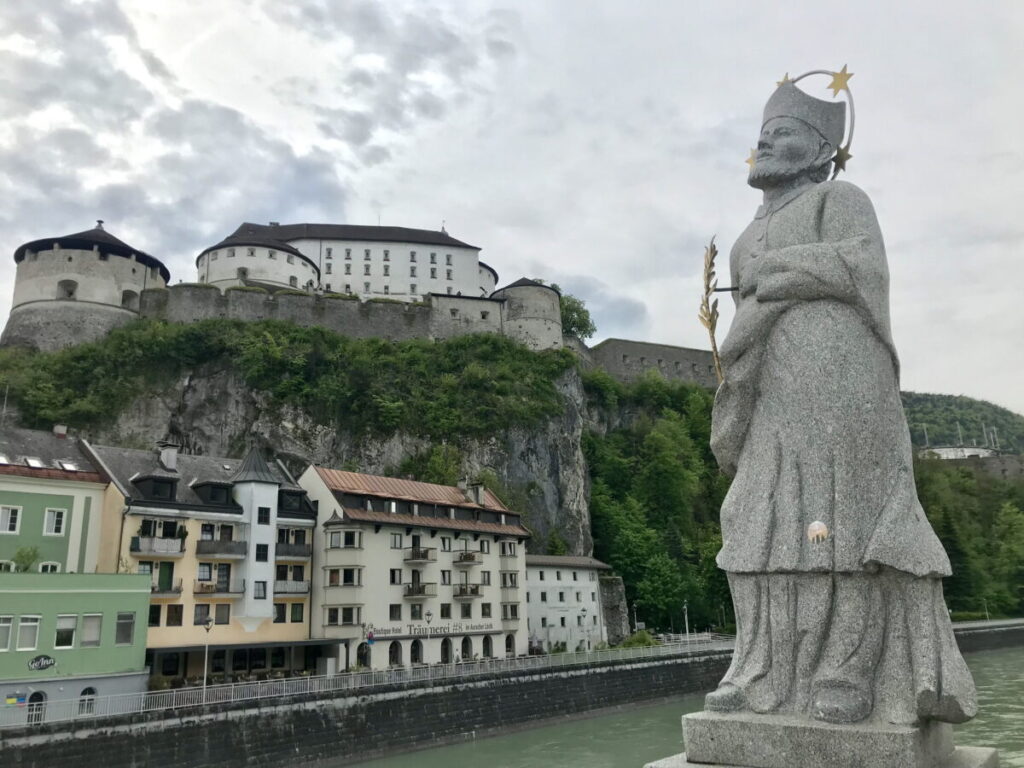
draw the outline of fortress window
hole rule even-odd
[[[346,264],[344,265],[345,269],[344,273],[347,275],[351,275],[351,264]]]
[[[210,254],[210,261],[217,260],[217,256],[216,252],[214,252]]]
[[[106,261],[109,259],[109,255],[103,252],[99,253],[99,260],[102,261]]]
[[[232,258],[236,256],[234,247],[227,250],[227,254],[228,258]]]
[[[430,263],[432,264],[436,264],[436,253],[431,253],[430,256]]]
[[[268,253],[268,257],[271,259],[276,259],[276,251],[274,250],[269,250]]]
[[[481,311],[480,316],[481,314],[481,319],[486,320],[489,316],[489,312],[487,311]]]
[[[674,364],[675,370],[678,374],[679,373],[681,372],[682,366],[681,362],[677,361]]]
[[[458,318],[459,314],[459,310],[457,308],[453,308],[449,310],[452,318]]]
[[[332,291],[331,290],[331,284],[329,283],[328,282],[325,286],[325,290],[328,292]]]
[[[430,277],[435,280],[437,276],[437,272],[436,268],[431,267],[433,268],[430,268]]]
[[[416,252],[414,251],[410,251],[410,262],[415,263],[416,261]]]
[[[122,307],[136,312],[139,308],[139,294],[131,290],[123,290],[121,297],[121,305]]]
[[[640,363],[641,365],[645,365],[646,363],[646,357],[642,356],[640,358]]]
[[[347,294],[351,294],[352,292],[351,288],[351,284],[345,284],[344,288],[344,292]]]
[[[325,250],[327,259],[331,259],[332,257],[332,248],[328,246]]]
[[[255,254],[255,249],[253,248],[247,248],[247,256],[253,257],[257,254]]]
[[[286,258],[287,263],[292,264],[294,263],[294,257],[292,254],[288,254]],[[330,256],[327,257],[330,258]],[[327,266],[330,267],[330,265]]]
[[[248,278],[248,268],[237,268],[237,278],[243,280]]]
[[[368,282],[364,282],[363,287],[364,294],[365,293],[370,293],[370,283]]]
[[[346,247],[345,252],[345,259],[347,260],[351,259],[351,249]]]
[[[73,280],[63,280],[58,282],[57,291],[57,298],[65,300],[75,300],[77,297],[77,282]]]
[[[411,284],[410,287],[410,293],[414,295],[417,294],[417,285],[415,284]]]
[[[622,357],[622,363],[624,364],[628,364],[629,362],[629,357],[627,354],[623,354]]]
[[[447,286],[447,293],[448,295],[452,295],[453,293],[453,288],[449,286],[448,288]]]
[[[383,257],[384,261],[389,261],[390,259],[389,253],[390,254],[389,250],[385,249],[383,252]]]
[[[389,265],[384,265],[383,268],[383,274],[384,276],[388,276],[390,275],[389,268],[390,270]]]
[[[371,253],[371,249],[365,249],[364,252],[364,260],[370,260]]]
[[[385,284],[383,288],[383,292],[385,295],[389,295],[390,291],[389,290],[389,285]]]
[[[708,373],[710,374],[714,373],[714,367],[709,365],[708,368]]]
[[[293,275],[289,277],[289,285],[293,287],[297,287],[298,283],[298,281],[297,277]]]
[[[326,274],[331,274],[332,272],[332,263],[327,263],[326,266]]]
[[[416,267],[411,265],[410,270],[410,276],[412,277],[416,277]]]
[[[446,265],[451,266],[452,264],[452,258],[451,254],[446,254]]]
[[[452,280],[452,270],[447,268],[446,273],[446,279],[448,280]]]
[[[367,276],[371,274],[370,269],[371,271],[371,265],[369,264],[365,264],[364,267],[364,275]]]

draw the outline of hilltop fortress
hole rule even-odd
[[[344,335],[399,340],[414,338],[444,339],[471,333],[490,332],[504,335],[537,350],[572,346],[587,364],[599,367],[621,380],[630,380],[650,369],[658,369],[666,378],[716,386],[709,351],[609,338],[592,348],[563,335],[558,291],[526,277],[498,289],[498,273],[479,259],[480,249],[451,237],[447,232],[395,227],[324,224],[242,224],[233,234],[197,254],[195,282],[170,284],[170,273],[160,260],[112,236],[98,221],[95,228],[65,236],[44,238],[21,245],[13,254],[17,266],[12,307],[0,344],[50,351],[99,339],[112,329],[140,317],[183,323],[218,317],[248,321],[280,319],[304,326],[320,326]]]

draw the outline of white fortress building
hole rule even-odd
[[[612,572],[610,566],[592,557],[574,556],[526,555],[526,575],[529,643],[532,651],[547,652],[562,650],[571,652],[592,650],[609,640],[600,585],[600,574]]]
[[[356,668],[380,668],[512,657],[528,653],[524,604],[526,565],[525,544],[530,534],[516,514],[482,485],[448,486],[329,469],[313,465],[298,480],[319,512],[313,543],[318,563],[312,574],[310,637],[340,643],[331,671]]]

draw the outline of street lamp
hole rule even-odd
[[[208,615],[202,625],[206,633],[205,638],[204,658],[203,679],[203,703],[206,704],[206,694],[209,645],[209,634],[214,624],[214,619]]]
[[[583,607],[581,610],[583,628],[584,630],[584,637],[588,643],[588,651],[589,649],[590,641],[590,637],[589,628],[586,622],[587,608]]]
[[[684,599],[684,606],[683,604],[684,613],[685,633],[686,631],[687,644],[689,641],[689,634],[688,611],[688,601]]]
[[[634,633],[638,632],[637,609],[637,604],[638,603],[634,602],[632,608],[633,606],[634,629]]]
[[[430,626],[433,616],[432,611],[428,609],[425,613],[425,617],[428,627],[428,640],[431,636]]]

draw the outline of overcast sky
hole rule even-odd
[[[506,284],[524,275],[552,280],[588,301],[602,338],[612,336],[707,348],[706,334],[696,319],[703,245],[716,233],[724,256],[759,204],[759,193],[746,186],[746,158],[758,132],[762,107],[783,74],[849,65],[858,121],[846,180],[862,186],[873,199],[888,247],[894,332],[906,389],[971,395],[1024,412],[1024,265],[1024,160],[1021,95],[1024,4],[1016,2],[786,2],[516,2],[130,1],[3,0],[0,17],[0,255],[0,318],[10,309],[14,249],[24,241],[80,231],[102,217],[111,233],[166,262],[174,282],[193,280],[196,253],[231,232],[241,221],[318,221],[439,228],[478,247]],[[827,77],[800,84],[813,94],[828,99]],[[732,315],[725,310],[720,339]]]

